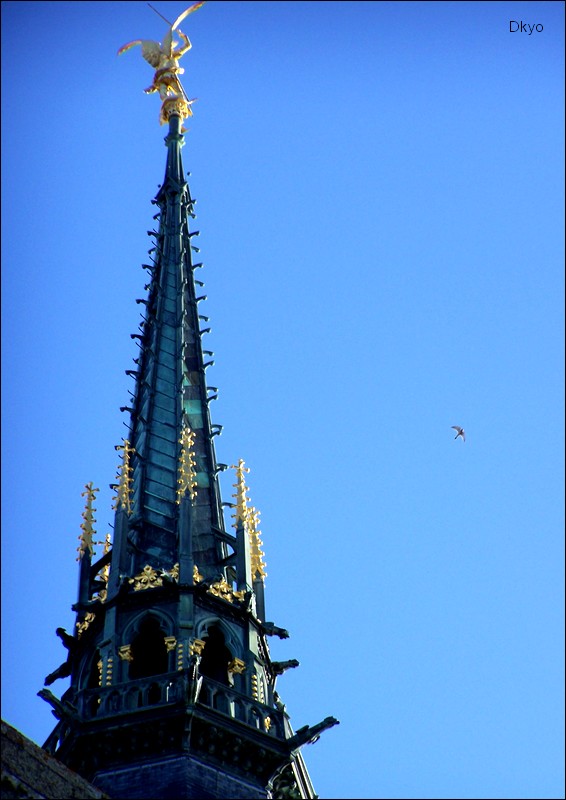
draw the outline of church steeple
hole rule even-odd
[[[144,266],[150,274],[139,331],[132,335],[140,345],[135,368],[126,371],[134,380],[131,405],[121,409],[130,415],[127,438],[116,448],[122,457],[114,487],[114,539],[95,561],[93,501],[97,490],[88,483],[79,550],[79,588],[74,636],[57,629],[69,654],[66,662],[46,679],[46,685],[70,674],[71,686],[59,701],[47,688],[38,693],[50,704],[59,722],[44,746],[76,771],[116,798],[316,797],[299,749],[337,721],[333,717],[294,732],[276,689],[276,678],[298,661],[272,662],[267,637],[288,638],[287,632],[265,619],[264,581],[266,574],[257,510],[250,504],[242,459],[235,468],[233,515],[233,530],[226,529],[217,473],[229,467],[216,461],[214,439],[222,427],[211,422],[210,405],[218,390],[206,383],[206,368],[212,364],[212,353],[202,346],[209,324],[199,305],[205,298],[197,273],[193,202],[183,169],[181,150],[184,140],[182,120],[191,113],[185,95],[165,96],[161,114],[168,125],[165,179],[153,202],[157,207],[149,263]]]
[[[151,263],[145,265],[151,277],[147,299],[138,300],[143,306],[143,320],[139,333],[132,334],[139,344],[131,418],[129,440],[133,449],[132,514],[126,514],[122,524],[126,526],[133,546],[128,557],[133,570],[143,568],[146,562],[161,568],[171,568],[177,557],[177,520],[180,514],[190,528],[182,533],[192,538],[190,551],[202,574],[211,579],[225,577],[227,551],[218,480],[218,470],[213,439],[220,427],[212,425],[209,406],[216,393],[207,389],[205,372],[212,363],[211,352],[203,349],[202,338],[208,331],[206,315],[200,313],[199,304],[206,296],[196,293],[196,286],[203,284],[193,274],[203,265],[192,260],[197,249],[193,242],[199,231],[189,231],[189,220],[194,218],[194,204],[183,171],[181,148],[183,141],[180,116],[171,115],[166,143],[168,152],[164,181],[154,201],[159,210],[154,219],[157,225],[147,233],[152,237]],[[180,459],[182,441],[185,461],[192,464],[191,491],[179,493],[183,464]],[[187,502],[191,508],[185,512]]]

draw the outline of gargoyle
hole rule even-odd
[[[72,635],[68,634],[66,630],[59,626],[56,630],[56,634],[61,640],[65,648],[71,652],[76,648],[77,641]]]
[[[75,721],[79,719],[77,709],[68,702],[62,701],[55,697],[50,690],[42,689],[37,694],[48,703],[52,706],[54,715],[60,720],[71,721]]]
[[[291,668],[295,668],[299,666],[299,661],[295,659],[284,661],[274,661],[270,663],[276,675],[282,675],[287,669]]]
[[[279,638],[284,639],[289,638],[289,634],[288,631],[275,625],[273,622],[266,622],[261,624],[261,628],[262,632],[269,636],[273,635],[277,635]]]
[[[295,751],[305,744],[315,743],[320,738],[320,734],[325,730],[340,723],[335,717],[330,716],[313,726],[306,725],[299,729],[288,741],[292,751]]]
[[[57,669],[46,677],[44,683],[46,685],[51,685],[56,679],[67,677],[71,674],[77,646],[77,640],[72,636],[68,634],[64,628],[59,627],[55,630],[68,652],[67,660],[60,665]]]

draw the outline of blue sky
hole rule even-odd
[[[272,642],[272,657],[302,662],[277,682],[295,729],[334,714],[342,723],[303,750],[316,790],[322,798],[560,798],[564,796],[564,5],[557,2],[211,2],[186,20],[193,49],[184,59],[184,87],[195,102],[183,154],[196,207],[210,333],[206,345],[216,352],[207,380],[221,390],[211,417],[225,427],[216,445],[219,462],[247,461],[251,501],[262,511],[268,618],[291,631],[290,640]],[[136,49],[117,58],[118,47],[135,38],[162,38],[165,24],[141,2],[2,2],[2,15],[3,651],[2,717],[41,744],[56,722],[36,693],[66,655],[53,631],[73,627],[78,574],[75,558],[86,482],[100,486],[96,516],[101,540],[112,522],[111,491],[128,400],[140,307],[154,206],[150,203],[164,174],[165,152],[157,98],[143,93],[153,74]],[[154,1],[165,18],[176,18],[186,4]],[[543,26],[542,32],[510,32],[510,19]],[[453,441],[453,424],[465,426],[467,441]],[[229,500],[233,478],[223,473],[223,499]]]

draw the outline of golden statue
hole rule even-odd
[[[144,90],[148,94],[159,92],[162,102],[160,114],[160,124],[166,123],[171,113],[176,113],[183,119],[193,115],[190,107],[194,100],[189,100],[179,80],[179,75],[184,74],[184,69],[179,66],[179,59],[192,47],[188,38],[178,27],[183,20],[191,13],[204,5],[204,0],[192,5],[179,15],[172,24],[165,20],[170,27],[162,43],[150,40],[135,40],[125,45],[118,50],[118,56],[137,45],[141,45],[143,58],[156,70],[154,76],[152,84]],[[174,41],[174,30],[183,42]],[[151,5],[150,7],[161,16]]]

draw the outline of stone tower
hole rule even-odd
[[[140,343],[135,369],[126,371],[135,379],[132,404],[121,409],[130,415],[128,438],[118,446],[122,459],[117,476],[113,542],[108,535],[101,557],[94,557],[95,485],[87,483],[78,557],[80,575],[74,634],[56,631],[68,651],[67,660],[45,680],[48,686],[60,677],[70,676],[70,687],[59,700],[45,687],[39,693],[51,706],[59,722],[43,746],[62,762],[114,798],[316,798],[300,749],[338,721],[332,717],[294,732],[276,689],[277,677],[298,661],[272,662],[268,642],[270,636],[288,637],[287,631],[265,620],[264,567],[257,512],[249,503],[244,461],[235,464],[234,494],[230,503],[222,503],[217,473],[229,467],[216,461],[214,439],[222,427],[211,423],[210,404],[218,391],[205,382],[212,353],[202,347],[208,319],[198,312],[203,283],[195,277],[201,264],[194,261],[194,204],[183,170],[181,150],[184,140],[182,122],[188,106],[168,100],[162,105],[168,127],[165,178],[153,202],[157,206],[148,269],[147,298],[137,300],[143,308],[140,332],[131,335]],[[224,524],[224,505],[232,508],[232,530]]]

